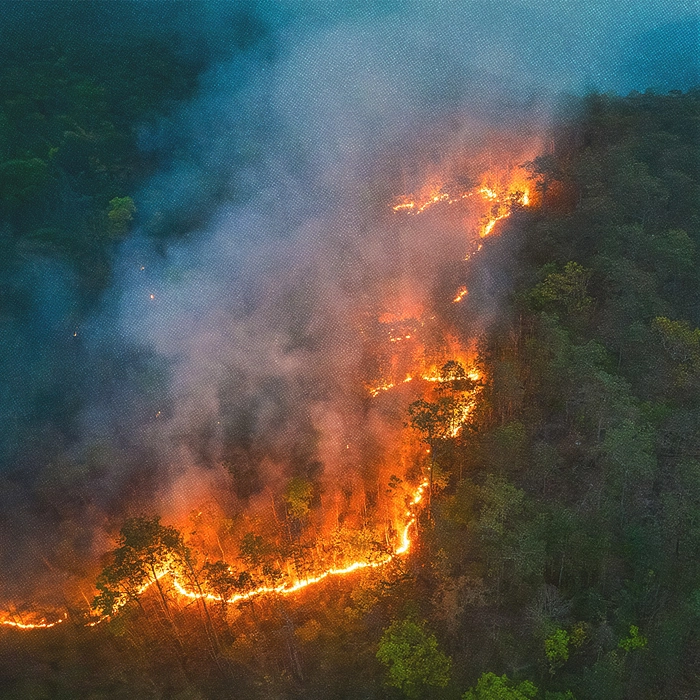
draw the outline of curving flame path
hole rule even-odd
[[[328,569],[315,576],[302,579],[274,587],[264,586],[226,598],[210,593],[204,593],[187,588],[178,577],[169,572],[160,572],[150,581],[139,590],[139,595],[143,594],[160,579],[170,576],[174,588],[181,596],[195,600],[200,599],[222,603],[231,604],[270,594],[290,595],[310,586],[317,584],[330,577],[346,575],[362,569],[383,567],[398,557],[407,554],[410,550],[412,542],[410,534],[417,521],[417,509],[429,484],[426,479],[417,487],[406,512],[406,518],[401,530],[400,543],[393,553],[377,561],[355,561],[344,567]],[[59,625],[69,619],[66,612],[62,617],[50,622],[43,619],[32,624],[13,619],[10,613],[3,613],[4,617],[0,618],[0,624],[18,630],[49,629]],[[109,619],[111,617],[106,615],[86,623],[84,627],[93,627]],[[124,600],[117,607],[123,607],[128,601]]]
[[[410,531],[415,524],[417,519],[416,507],[423,500],[423,493],[430,483],[426,480],[417,487],[406,514],[407,519],[404,524],[401,534],[401,543],[392,554],[378,561],[357,561],[341,568],[331,568],[313,577],[298,580],[293,583],[284,584],[276,587],[261,587],[226,599],[211,593],[201,593],[190,590],[181,585],[177,578],[173,578],[173,584],[179,594],[192,599],[203,599],[231,604],[256,597],[261,595],[275,593],[283,595],[288,595],[318,583],[329,577],[345,575],[366,568],[378,568],[386,565],[397,557],[405,554],[409,551],[411,546]]]
[[[231,604],[270,594],[290,595],[310,586],[317,584],[330,577],[347,575],[362,569],[382,567],[409,552],[412,544],[410,533],[417,520],[417,508],[429,483],[427,479],[416,488],[405,515],[406,519],[401,530],[400,544],[393,553],[377,561],[357,561],[340,568],[330,568],[315,576],[272,587],[264,586],[227,598],[190,589],[171,572],[161,571],[139,591],[139,596],[164,577],[171,576],[173,586],[179,595],[195,600],[202,599]],[[526,207],[531,205],[528,187],[512,182],[507,186],[497,189],[487,184],[454,195],[444,191],[441,186],[433,190],[423,200],[409,196],[403,197],[391,207],[393,211],[417,215],[436,205],[457,203],[474,196],[479,196],[484,200],[493,204],[492,210],[486,214],[479,231],[480,238],[488,237],[498,222],[510,216],[513,203]],[[68,613],[50,622],[43,618],[36,622],[24,622],[19,615],[0,610],[0,625],[19,630],[50,629],[64,623],[68,618]],[[389,382],[369,389],[370,394],[376,397],[380,392],[392,389],[396,384]],[[457,304],[468,295],[467,287],[460,287],[452,301]],[[111,616],[103,616],[86,623],[85,627],[93,627],[107,620]],[[421,377],[424,381],[433,382],[445,381],[436,375],[426,375]],[[478,374],[472,371],[469,378],[478,379]],[[413,378],[410,374],[402,382],[410,382]],[[126,599],[118,604],[117,608],[124,607]],[[470,407],[465,407],[464,419]],[[458,423],[454,434],[460,429]],[[393,338],[396,342],[402,338]]]

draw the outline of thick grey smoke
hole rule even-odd
[[[365,318],[418,307],[430,309],[446,272],[464,257],[476,221],[432,216],[406,220],[389,209],[395,197],[433,178],[468,177],[484,169],[485,160],[519,159],[531,148],[542,125],[541,100],[511,78],[500,86],[493,72],[480,71],[455,35],[427,29],[415,16],[352,17],[308,30],[300,23],[284,28],[275,60],[261,62],[253,68],[238,61],[217,67],[203,80],[201,97],[183,111],[173,128],[190,145],[189,162],[177,161],[142,193],[146,229],[154,218],[168,219],[205,189],[213,171],[227,193],[198,231],[163,251],[155,251],[145,238],[124,249],[114,324],[119,343],[148,348],[168,364],[170,380],[163,404],[142,429],[142,439],[155,449],[168,472],[162,507],[170,511],[209,489],[219,474],[206,468],[226,458],[227,445],[241,444],[267,460],[261,483],[281,482],[295,471],[311,472],[339,486],[343,478],[378,460],[392,430],[369,401],[362,384],[367,375]],[[243,86],[236,78],[242,69],[251,72]],[[237,153],[254,152],[240,165]],[[304,456],[292,465],[295,452]]]
[[[367,349],[377,340],[376,316],[414,309],[442,309],[469,337],[496,311],[500,294],[498,269],[476,269],[477,292],[458,313],[443,306],[470,272],[462,262],[477,222],[473,211],[402,218],[389,209],[395,198],[436,180],[468,182],[489,168],[504,168],[534,154],[560,94],[588,89],[645,89],[649,76],[660,88],[687,87],[698,75],[687,67],[683,86],[670,83],[678,51],[693,52],[693,2],[501,2],[382,2],[344,5],[321,2],[252,4],[248,19],[265,37],[242,50],[227,49],[231,7],[225,3],[203,3],[195,36],[216,47],[196,97],[157,127],[143,130],[141,144],[169,164],[135,196],[141,228],[117,253],[115,283],[86,329],[87,397],[73,441],[64,448],[70,458],[90,452],[91,473],[65,482],[81,484],[84,521],[65,525],[64,539],[94,553],[106,548],[104,535],[76,537],[70,528],[99,533],[113,531],[123,512],[148,509],[178,516],[229,487],[228,464],[238,499],[245,501],[270,486],[274,491],[296,472],[319,478],[329,489],[372,479],[393,457],[386,447],[401,420],[392,404],[370,401],[363,385],[379,369]],[[7,518],[2,540],[10,543],[21,521],[38,522],[31,494],[16,498],[16,514]],[[640,36],[653,38],[639,52]],[[18,558],[33,559],[36,549]]]

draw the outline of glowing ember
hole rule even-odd
[[[389,338],[390,342],[399,342],[403,340],[407,340],[411,338],[411,334],[406,334],[408,335],[400,336],[393,336]]]
[[[420,200],[407,197],[403,198],[391,208],[396,212],[405,211],[409,213],[418,214],[422,213],[429,208],[437,204],[442,203],[453,204],[473,195],[474,191],[468,191],[462,192],[456,195],[452,195],[447,192],[442,191],[441,187],[432,192],[427,198]]]
[[[459,288],[455,297],[453,300],[453,303],[459,303],[464,297],[468,295],[468,289],[463,286]]]
[[[488,236],[491,232],[497,222],[501,220],[510,216],[510,211],[508,211],[503,214],[489,219],[485,225],[480,233],[481,238]]]
[[[368,387],[368,392],[372,397],[376,397],[382,392],[388,391],[396,386],[396,383],[387,381],[382,383],[375,386]],[[409,374],[399,383],[408,383],[413,380],[413,376]]]
[[[493,189],[487,186],[483,186],[477,191],[485,197],[483,198],[494,200],[499,199],[498,193]]]
[[[380,392],[389,390],[395,386],[395,384],[390,382],[386,382],[381,384],[374,387],[370,387],[368,390],[371,396],[375,397],[378,396]]]

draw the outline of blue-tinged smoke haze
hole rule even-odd
[[[246,42],[232,3],[205,2],[188,9],[172,3],[75,3],[105,20],[100,31],[120,32],[115,5],[137,20],[139,32],[177,31],[183,50],[207,56],[196,96],[153,125],[140,127],[140,148],[156,154],[165,167],[135,193],[139,227],[115,253],[114,281],[95,311],[76,328],[70,276],[50,263],[28,263],[26,287],[33,289],[33,326],[11,329],[16,340],[1,349],[5,377],[0,414],[9,428],[2,444],[7,487],[1,501],[0,564],[14,582],[0,581],[0,597],[16,597],[40,567],[42,582],[59,589],[89,572],[77,555],[102,553],[125,514],[148,511],[179,519],[205,499],[225,500],[232,489],[223,461],[246,472],[245,483],[233,483],[237,498],[253,504],[265,485],[277,490],[294,472],[314,475],[329,489],[371,480],[386,469],[386,444],[402,421],[393,411],[373,408],[362,385],[367,375],[365,319],[407,306],[433,308],[464,279],[465,230],[476,220],[439,216],[398,220],[387,205],[433,178],[476,177],[487,168],[519,163],[537,153],[561,97],[590,90],[613,91],[686,89],[698,83],[697,7],[692,2],[424,2],[273,2],[248,5]],[[460,322],[464,333],[473,336],[492,318],[507,287],[492,255],[475,264],[468,305]],[[67,424],[41,419],[42,401],[61,406],[68,381],[82,387],[82,401]],[[13,9],[9,21],[40,20],[48,5],[29,2]],[[52,433],[51,448],[32,449],[31,426]],[[70,494],[68,510],[55,504],[62,494]],[[79,350],[65,350],[78,337]]]

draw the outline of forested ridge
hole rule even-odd
[[[125,236],[135,213],[130,195],[158,163],[138,145],[139,131],[193,93],[200,65],[188,58],[176,55],[168,38],[90,36],[97,28],[78,14],[61,18],[66,27],[47,26],[44,36],[21,32],[6,38],[2,48],[0,145],[3,231],[2,258],[6,275],[28,255],[50,255],[67,262],[75,271],[78,290],[86,294],[102,291],[109,282],[109,246]],[[15,314],[22,305],[21,292],[12,288],[5,279],[4,314],[10,305]],[[71,41],[71,36],[81,38],[79,42]]]
[[[80,409],[85,352],[78,332],[111,282],[115,249],[140,223],[133,197],[141,182],[160,165],[158,154],[141,146],[143,133],[194,92],[201,64],[190,56],[177,54],[167,36],[140,35],[136,28],[128,39],[110,29],[109,24],[69,2],[35,6],[34,23],[13,22],[12,14],[28,9],[9,3],[0,54],[0,318],[4,429],[0,441],[4,477],[28,459],[42,463],[57,458],[56,444],[65,444],[75,439],[74,417]],[[122,8],[124,28],[135,23]]]
[[[173,603],[165,589],[134,596],[145,569],[165,560],[188,571],[194,584],[226,595],[277,577],[278,548],[253,531],[245,535],[235,576],[222,562],[202,562],[187,535],[150,516],[127,520],[98,580],[97,607],[112,613],[115,596],[128,589],[128,602],[109,620],[87,628],[71,621],[46,632],[0,631],[0,697],[5,698],[462,698],[470,700],[617,700],[697,697],[700,692],[700,238],[700,92],[589,96],[568,106],[546,152],[528,164],[535,206],[514,212],[492,244],[515,250],[513,290],[497,321],[479,341],[480,391],[467,428],[456,436],[430,441],[436,474],[430,508],[422,509],[411,555],[378,571],[330,582],[292,598],[271,596],[234,605]],[[28,54],[7,52],[0,77],[1,319],[7,330],[33,309],[24,271],[45,260],[60,261],[73,277],[87,308],[109,284],[112,247],[132,234],[138,215],[132,195],[157,165],[139,149],[137,129],[193,92],[200,66],[167,52],[167,45],[131,46],[104,62],[43,43]],[[282,529],[288,533],[286,557],[305,562],[299,535],[319,499],[314,479],[291,479],[283,495]],[[404,418],[421,438],[440,427],[439,411],[416,422],[416,405]],[[343,544],[384,551],[374,532]],[[398,478],[380,488],[406,489]]]

